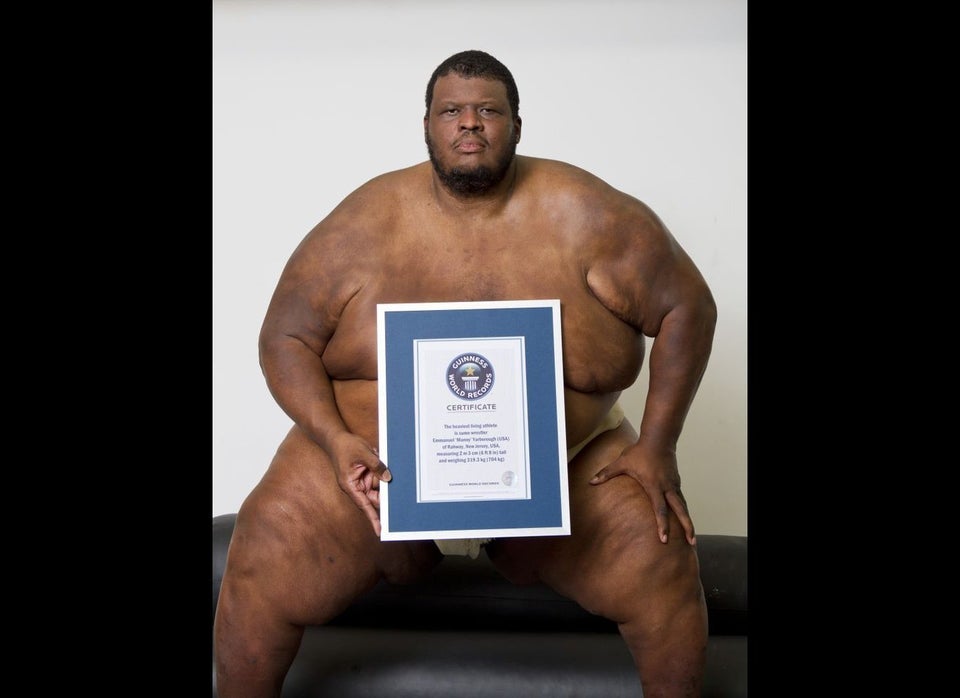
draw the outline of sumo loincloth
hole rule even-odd
[[[596,429],[587,437],[576,445],[566,451],[568,463],[588,444],[603,433],[618,428],[623,421],[626,414],[618,401],[613,406]],[[444,555],[468,555],[474,559],[478,558],[481,547],[494,539],[492,538],[472,538],[470,539],[457,539],[435,540],[435,543]]]

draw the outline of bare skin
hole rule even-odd
[[[558,298],[561,303],[567,444],[586,439],[639,372],[645,353],[644,336],[656,338],[649,358],[650,386],[638,432],[629,421],[593,440],[569,465],[571,536],[497,539],[487,547],[489,556],[508,579],[520,583],[540,580],[594,612],[616,621],[634,659],[646,698],[700,696],[707,637],[707,618],[695,546],[695,530],[680,489],[676,444],[709,358],[716,318],[715,303],[699,271],[650,208],[583,170],[557,161],[514,155],[501,182],[482,194],[460,195],[444,185],[430,161],[376,177],[353,192],[306,236],[285,267],[266,315],[260,338],[261,366],[273,396],[294,422],[264,477],[239,509],[214,625],[220,698],[279,696],[284,678],[297,652],[304,626],[325,624],[383,578],[399,584],[425,576],[442,558],[433,541],[380,542],[379,485],[393,476],[378,457],[376,304],[380,303]],[[521,120],[512,114],[502,82],[449,74],[438,78],[423,129],[441,166],[472,168],[504,161],[520,138]],[[470,275],[459,270],[475,260]]]

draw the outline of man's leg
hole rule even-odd
[[[594,473],[637,439],[631,424],[624,422],[618,429],[604,433],[583,450],[570,464],[571,536],[517,539],[503,538],[488,546],[488,555],[508,578],[520,583],[539,579],[586,609],[616,622],[637,666],[645,698],[699,697],[704,669],[707,638],[707,615],[696,552],[686,541],[678,520],[673,517],[669,543],[659,542],[652,506],[636,480],[623,475],[599,486],[587,484]]]
[[[332,471],[320,451],[293,432],[280,449],[267,473],[239,510],[230,545],[214,625],[218,698],[278,698],[286,675],[298,651],[305,625],[322,625],[343,612],[359,596],[372,588],[382,577],[398,584],[421,577],[443,558],[432,541],[380,543],[366,517],[338,487]]]

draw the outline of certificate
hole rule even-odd
[[[380,483],[381,540],[402,540],[557,535],[570,534],[559,300],[381,304],[377,306],[380,456],[394,475],[390,483]]]

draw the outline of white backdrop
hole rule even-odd
[[[506,63],[518,83],[524,130],[518,153],[563,160],[583,167],[652,206],[699,266],[719,303],[719,319],[712,357],[677,450],[684,490],[699,533],[747,534],[747,441],[746,0],[488,0],[483,3],[442,0],[213,0],[213,515],[235,512],[262,475],[291,423],[269,394],[257,363],[258,331],[281,269],[303,236],[348,193],[373,176],[427,159],[422,129],[425,85],[437,63],[463,49],[484,49]],[[648,376],[645,363],[639,382],[623,396],[626,412],[638,424]]]

